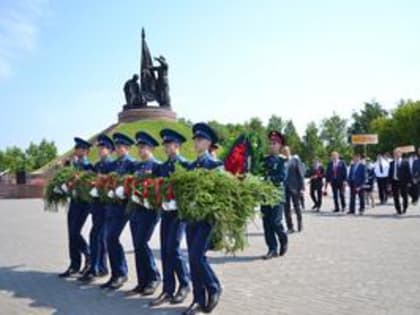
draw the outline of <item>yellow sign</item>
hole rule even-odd
[[[402,152],[400,153],[410,153],[415,152],[415,146],[411,145],[407,145],[409,146],[403,146],[396,148],[398,149]]]
[[[377,144],[378,142],[378,135],[376,134],[354,134],[356,135],[352,135],[351,142],[352,140],[352,144],[358,144],[356,145],[363,144]]]

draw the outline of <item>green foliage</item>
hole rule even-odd
[[[54,142],[49,142],[44,139],[39,143],[41,144],[36,144],[31,142],[28,148],[24,151],[16,146],[7,148],[5,151],[0,151],[0,171],[4,170],[9,169],[13,172],[23,170],[31,171],[37,169],[43,165],[54,159],[57,155],[57,149]]]
[[[179,168],[171,177],[178,206],[180,217],[189,221],[195,222],[204,220],[210,222],[214,225],[213,238],[216,242],[215,249],[223,249],[229,252],[234,252],[238,250],[242,250],[246,244],[245,232],[248,221],[254,217],[256,207],[262,204],[268,204],[273,205],[279,202],[282,196],[279,189],[269,183],[262,181],[255,177],[250,176],[241,180],[228,173],[215,171],[204,170],[200,169],[189,172]]]
[[[327,153],[323,145],[322,140],[320,136],[320,132],[315,122],[310,122],[307,126],[305,133],[303,137],[302,148],[302,160],[310,163],[316,157],[320,158],[323,162],[327,160]]]
[[[287,122],[282,119],[281,117],[274,115],[272,115],[269,119],[267,129],[269,131],[275,130],[278,131],[283,132],[284,128],[285,129]]]
[[[371,133],[373,130],[371,124],[374,120],[387,117],[388,113],[377,101],[373,100],[374,101],[364,103],[364,108],[359,111],[352,114],[352,118],[353,122],[349,129],[352,134],[364,134]]]
[[[296,154],[300,156],[301,158],[302,154],[302,143],[298,133],[292,121],[290,120],[288,121],[287,121],[286,125],[283,131],[286,139],[286,144],[290,147],[292,154]]]
[[[393,111],[389,117],[380,117],[371,122],[371,130],[379,135],[379,144],[374,149],[374,153],[392,151],[396,146],[413,145],[420,148],[420,101],[413,101],[409,100],[407,101],[402,101],[397,108]]]
[[[74,174],[74,169],[71,167],[66,167],[59,170],[52,179],[50,179],[45,189],[44,194],[45,210],[52,211],[58,211],[58,207],[65,205],[68,201],[68,196],[65,192],[61,190],[61,186],[65,183],[68,183]]]
[[[331,153],[333,151],[339,152],[344,159],[349,160],[351,157],[351,147],[348,142],[347,120],[342,118],[334,112],[332,116],[323,120],[321,126],[321,139],[323,140],[327,154]]]

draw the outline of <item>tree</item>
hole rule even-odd
[[[301,140],[293,123],[290,119],[289,121],[287,121],[285,126],[284,129],[284,135],[286,139],[286,143],[290,148],[293,154],[300,155],[298,156],[302,157],[302,144]]]
[[[286,121],[284,121],[281,117],[274,115],[272,115],[269,119],[267,128],[268,130],[269,131],[274,130],[282,132],[286,126]]]
[[[353,134],[364,134],[372,132],[373,130],[371,125],[374,120],[383,117],[387,117],[388,113],[377,101],[374,100],[369,103],[367,102],[364,103],[364,108],[359,111],[361,112],[354,112],[352,115],[353,122],[349,130]]]
[[[54,142],[49,142],[44,139],[37,145],[31,142],[29,146],[25,151],[26,156],[28,161],[28,165],[30,170],[34,170],[38,169],[46,164],[52,160],[57,157],[57,149]]]
[[[315,157],[319,158],[324,161],[328,158],[320,136],[320,132],[315,122],[310,122],[307,126],[305,133],[303,137],[302,146],[302,158],[305,162],[310,163]]]
[[[338,152],[346,159],[350,159],[351,155],[351,148],[348,142],[348,135],[347,120],[342,118],[334,112],[332,116],[323,120],[321,126],[321,139],[323,140],[325,148],[328,154],[334,151]]]
[[[379,117],[372,122],[372,130],[378,134],[379,138],[379,144],[376,149],[377,152],[381,152],[392,151],[396,146],[413,145],[420,148],[420,101],[413,101],[410,100],[406,101],[401,101],[397,108],[391,113],[391,117]]]

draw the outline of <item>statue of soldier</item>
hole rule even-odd
[[[156,67],[151,67],[150,69],[157,72],[156,96],[157,101],[161,107],[170,107],[169,83],[168,78],[168,64],[163,56],[158,56],[160,57],[154,58],[160,65]]]
[[[140,86],[138,82],[139,76],[135,73],[132,78],[127,81],[124,85],[124,88],[123,88],[125,96],[127,107],[131,107],[142,106],[144,102],[140,91]]]

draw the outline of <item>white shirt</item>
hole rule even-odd
[[[374,172],[376,177],[379,178],[384,178],[388,176],[389,172],[390,163],[387,160],[383,159],[379,159],[375,162],[374,167]],[[381,168],[381,164],[382,166],[382,171]]]

